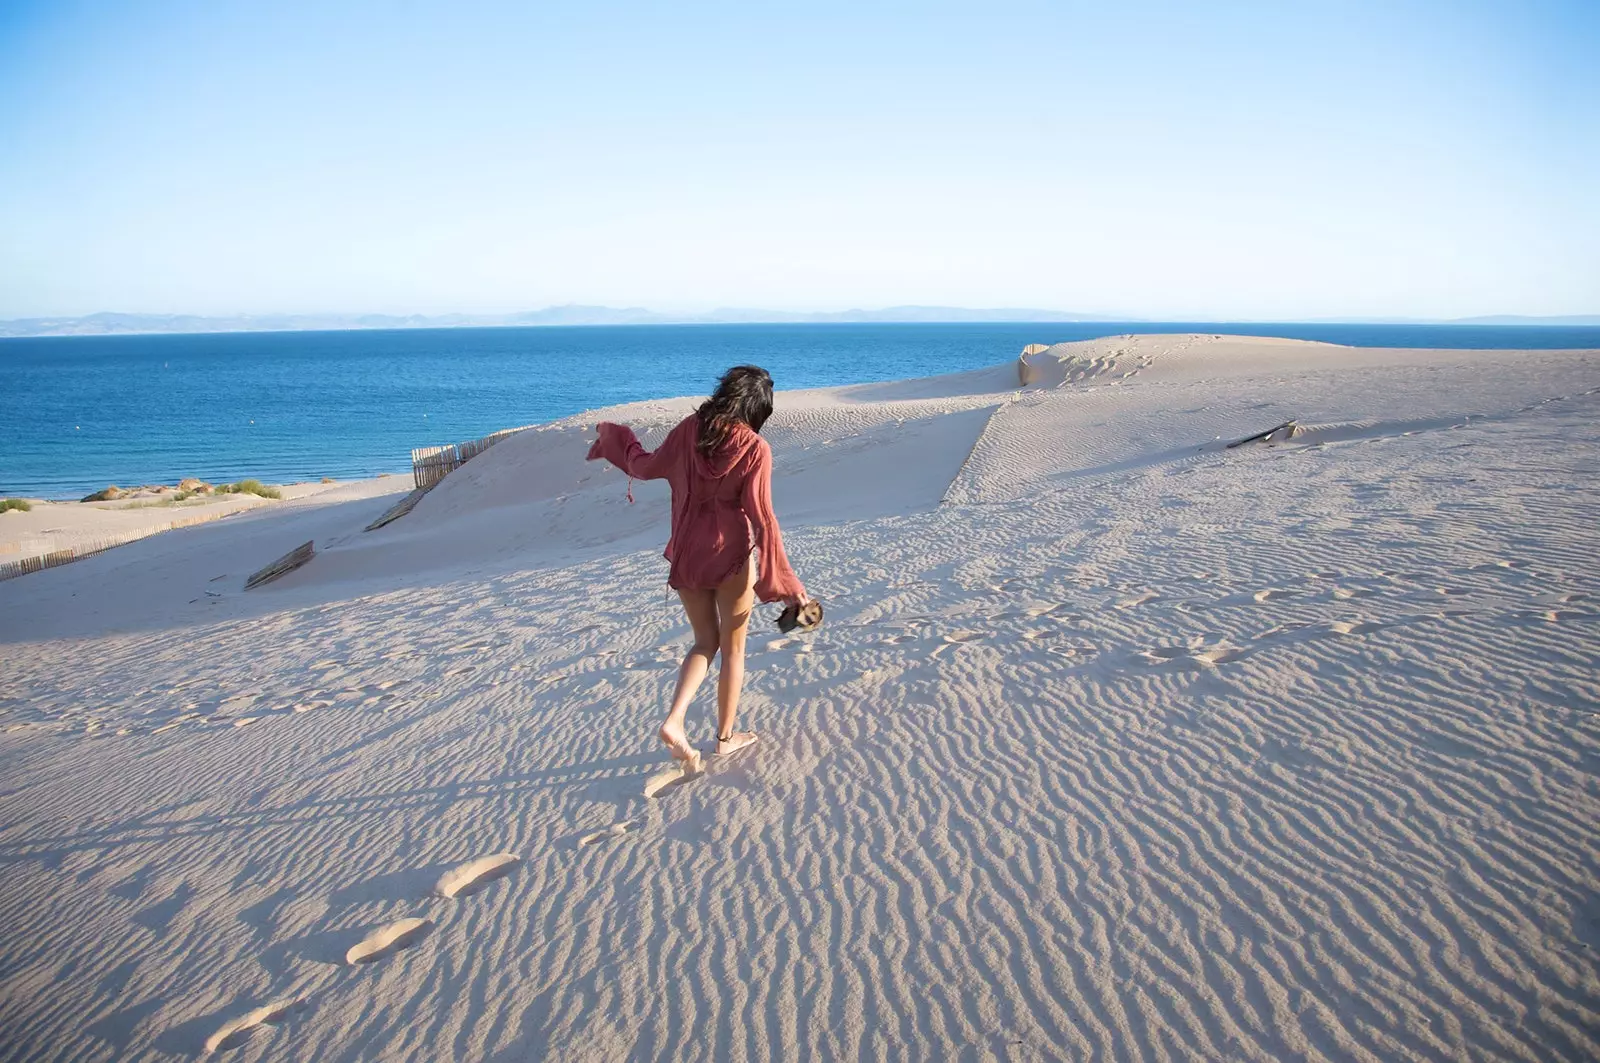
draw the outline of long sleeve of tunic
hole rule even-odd
[[[741,489],[741,507],[748,517],[761,558],[760,571],[755,590],[761,601],[804,601],[806,597],[803,586],[793,571],[785,552],[780,528],[772,506],[771,491],[772,458],[770,446],[759,438],[755,466],[746,477]]]

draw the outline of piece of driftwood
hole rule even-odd
[[[245,582],[246,590],[268,583],[304,565],[314,556],[313,541],[308,541],[253,574]]]
[[[372,531],[378,529],[410,512],[431,488],[433,484],[415,489],[365,527],[364,531]]]
[[[1293,437],[1297,430],[1297,422],[1290,420],[1267,430],[1227,444],[1229,450],[1253,442],[1270,442],[1287,440]]]

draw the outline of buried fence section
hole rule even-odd
[[[57,566],[94,555],[143,537],[144,533],[100,538],[16,560],[0,564],[0,581],[6,580]]]
[[[147,528],[136,529],[78,542],[70,546],[49,550],[39,546],[42,552],[17,560],[0,563],[0,581],[6,580],[89,557],[111,549],[163,532],[211,522],[259,507],[260,503],[215,513],[199,513]],[[20,549],[30,549],[25,541]]]

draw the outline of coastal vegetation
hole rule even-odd
[[[255,479],[245,479],[232,484],[217,485],[213,490],[219,494],[251,494],[270,499],[281,499],[281,492],[277,488],[265,485]]]
[[[164,487],[147,487],[140,489],[123,489],[115,485],[110,485],[81,499],[82,502],[102,502],[134,497],[138,494],[157,493],[157,497],[130,503],[122,508],[143,508],[178,504],[196,497],[236,494],[251,494],[267,499],[282,499],[281,491],[277,488],[263,484],[258,479],[250,478],[236,482],[213,485],[194,478],[186,478],[180,482],[176,490]]]
[[[0,513],[11,511],[27,512],[31,510],[31,505],[27,500],[20,498],[7,498],[0,501]]]

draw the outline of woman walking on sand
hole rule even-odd
[[[707,674],[713,657],[720,651],[716,756],[730,754],[757,741],[754,733],[733,731],[743,678],[746,635],[754,598],[805,605],[805,590],[789,565],[771,503],[772,450],[758,433],[774,409],[771,375],[757,366],[738,366],[726,372],[712,396],[673,429],[655,452],[646,452],[629,427],[602,421],[587,460],[605,458],[636,479],[668,479],[671,489],[671,531],[665,554],[670,563],[669,585],[676,589],[693,630],[694,644],[681,665],[673,701],[658,736],[691,775],[701,769],[701,755],[687,740],[684,723],[688,705]],[[759,575],[751,557],[753,548],[760,551]]]

